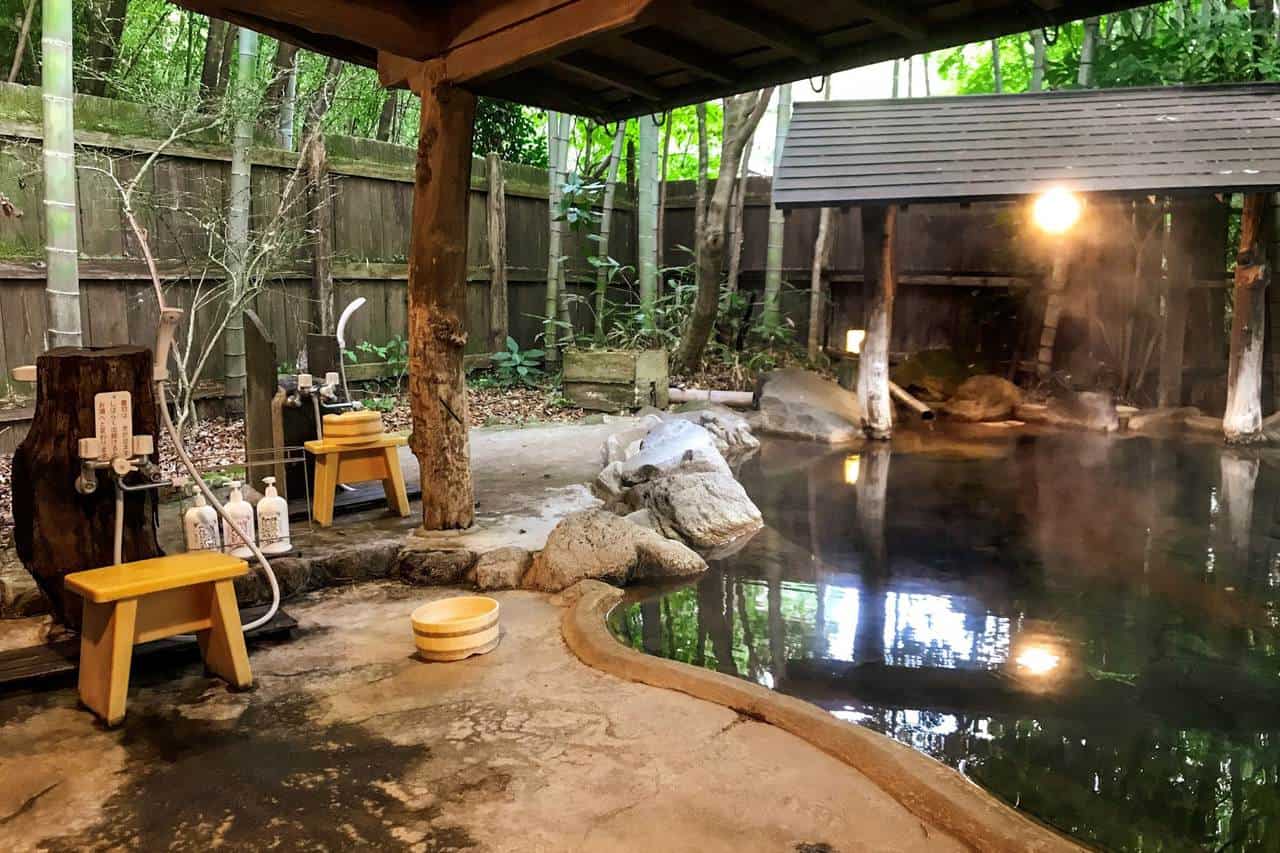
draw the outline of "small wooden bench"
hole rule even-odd
[[[252,678],[232,579],[248,573],[247,562],[218,552],[201,551],[150,559],[70,574],[65,579],[66,588],[84,598],[79,671],[79,699],[109,725],[116,725],[124,719],[133,646],[181,634],[195,633],[208,670],[238,688],[251,687]]]
[[[407,443],[407,437],[398,435],[381,434],[368,440],[356,441],[349,439],[323,439],[304,442],[305,449],[315,456],[315,494],[313,504],[313,520],[322,527],[331,527],[337,486],[341,483],[356,483],[378,480],[382,482],[389,507],[403,517],[410,515],[409,502],[397,448]]]

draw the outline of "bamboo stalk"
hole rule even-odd
[[[224,337],[226,396],[236,398],[243,396],[247,372],[246,368],[243,317],[243,295],[247,287],[251,193],[251,167],[249,157],[255,125],[254,115],[248,104],[258,51],[258,33],[242,26],[239,30],[235,95],[237,116],[234,128],[229,186],[229,206],[226,229],[226,235],[232,281],[228,299],[230,306]]]
[[[622,147],[627,125],[626,121],[619,121],[614,137],[606,178],[598,245],[598,257],[603,263],[597,266],[596,276],[594,336],[597,344],[603,344],[605,339],[604,315],[609,281],[609,269],[606,265],[610,258],[610,241],[619,170],[621,161]]]
[[[48,327],[46,341],[49,347],[82,345],[82,334],[78,261],[78,241],[73,106],[73,17],[71,0],[44,0],[43,15],[42,97],[44,133],[43,145],[45,190]]]

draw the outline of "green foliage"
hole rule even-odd
[[[362,405],[367,409],[384,413],[390,413],[395,409],[399,402],[397,397],[391,396],[376,396],[366,398],[362,401]]]
[[[494,365],[494,375],[500,385],[509,386],[519,384],[536,388],[545,375],[542,365],[545,353],[539,349],[522,350],[514,338],[508,336],[505,350],[490,355]]]

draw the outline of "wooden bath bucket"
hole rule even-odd
[[[418,653],[421,658],[432,661],[456,661],[474,655],[487,653],[497,646],[499,641],[499,601],[483,596],[458,596],[421,605],[412,612],[411,619]]]

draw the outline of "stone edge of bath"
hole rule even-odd
[[[562,635],[570,650],[587,666],[624,679],[673,690],[727,707],[747,717],[774,725],[804,740],[867,777],[911,813],[976,850],[1045,853],[1087,849],[1012,809],[955,771],[905,745],[869,729],[841,721],[816,706],[725,674],[643,654],[627,647],[614,638],[606,626],[606,615],[622,599],[622,591],[601,582],[584,581],[563,597],[568,606],[562,621]]]

